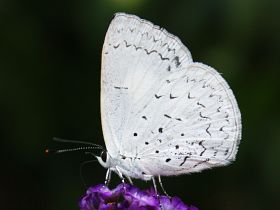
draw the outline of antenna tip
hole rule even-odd
[[[48,149],[45,149],[44,153],[46,154],[44,155],[49,155],[49,154],[57,152],[55,150],[51,150],[47,148]]]
[[[50,151],[49,149],[45,149],[45,155],[49,155]]]

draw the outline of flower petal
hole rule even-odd
[[[153,189],[143,190],[131,185],[127,184],[119,184],[116,188],[111,190],[106,186],[101,184],[88,188],[85,196],[80,199],[79,205],[81,210],[91,210],[95,209],[108,210],[167,210],[198,210],[198,208],[184,204],[180,198],[176,197],[170,198],[166,196],[160,196],[158,197]]]

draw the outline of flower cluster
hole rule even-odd
[[[81,210],[140,210],[138,209],[145,210],[197,210],[199,209],[193,206],[188,206],[182,202],[180,198],[176,197],[169,198],[171,197],[160,195],[158,198],[154,190],[140,190],[140,189],[128,184],[122,184],[118,185],[115,189],[111,190],[106,186],[100,183],[99,185],[91,187],[87,190],[86,195],[81,198],[79,205]]]

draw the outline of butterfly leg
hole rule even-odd
[[[155,192],[160,206],[160,209],[162,209],[162,205],[161,204],[159,195],[157,190],[156,181],[154,176],[152,176],[152,179],[154,187]]]
[[[152,176],[152,179],[155,192],[158,197],[158,195],[156,183],[154,176]]]
[[[161,180],[161,176],[158,176],[158,180],[161,188],[164,193],[166,196],[170,197],[164,188]]]
[[[108,186],[110,182],[111,178],[111,169],[107,169],[105,180],[105,185]]]
[[[125,180],[121,172],[118,167],[117,165],[115,168],[118,175],[122,181],[123,186],[124,190],[126,190],[125,185]]]
[[[132,180],[129,176],[125,176],[131,185],[133,185],[133,181]]]

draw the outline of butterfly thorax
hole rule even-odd
[[[102,161],[98,160],[103,167],[108,168],[118,174],[118,170],[123,175],[133,178],[145,180],[150,180],[152,176],[147,172],[143,166],[141,159],[135,155],[136,156],[131,156],[125,155],[120,153],[114,157],[112,157],[108,152],[106,163],[105,162],[101,160]]]

